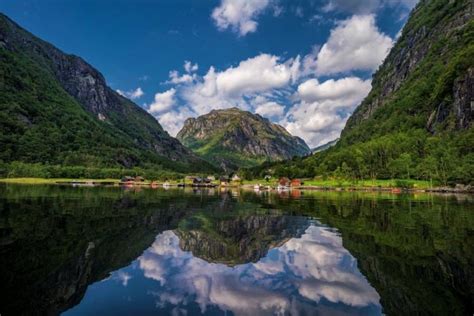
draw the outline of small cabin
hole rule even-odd
[[[194,185],[195,184],[201,184],[203,183],[203,179],[200,177],[195,177],[192,179]]]
[[[141,176],[136,176],[134,180],[136,182],[143,182],[146,180]]]
[[[234,174],[232,178],[233,183],[234,182],[238,182],[242,180],[241,179],[237,174]]]
[[[125,176],[121,178],[121,182],[133,182],[134,180],[134,178],[130,176]]]
[[[281,186],[286,187],[290,186],[291,183],[289,178],[285,177],[281,177],[283,178],[280,178],[278,183],[280,187]]]
[[[185,181],[188,182],[193,182],[196,177],[197,176],[191,176],[187,175],[189,176],[185,176]]]
[[[229,177],[225,176],[221,176],[219,180],[221,185],[225,185],[224,186],[229,184]]]
[[[302,185],[304,183],[299,179],[292,179],[290,185],[293,187],[298,187]]]
[[[211,182],[216,180],[216,178],[214,176],[210,175],[207,177],[207,181],[208,180]]]

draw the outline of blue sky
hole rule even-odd
[[[292,133],[304,138],[309,145],[315,146],[337,138],[349,115],[370,90],[370,76],[383,60],[394,42],[416,0],[204,0],[195,1],[173,0],[0,0],[0,10],[31,32],[65,51],[82,57],[104,74],[109,85],[124,94],[149,111],[174,136],[187,117],[202,115],[214,109],[236,106],[262,115],[282,125]]]

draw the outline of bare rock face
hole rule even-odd
[[[273,123],[259,115],[234,108],[222,110],[214,110],[207,114],[196,118],[187,119],[177,137],[184,145],[212,162],[216,162],[230,169],[234,169],[241,166],[249,166],[267,160],[273,161],[287,159],[297,156],[303,156],[310,153],[310,149],[301,138],[293,136],[281,126]]]

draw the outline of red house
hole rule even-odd
[[[302,185],[302,181],[299,179],[292,179],[291,182],[291,186],[294,187],[298,187]]]
[[[283,177],[281,179],[280,177],[278,184],[279,182],[279,186],[285,187],[290,186],[290,182],[291,183],[289,178]]]

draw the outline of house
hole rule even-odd
[[[191,176],[187,175],[189,176],[185,176],[185,182],[193,182],[196,177],[197,179],[197,176]]]
[[[232,178],[232,181],[235,182],[240,182],[241,180],[241,178],[236,174],[234,174]]]
[[[122,176],[121,182],[133,182],[134,180],[134,178],[129,176],[124,176],[123,178]]]
[[[210,181],[211,181],[211,182],[216,180],[216,178],[214,176],[210,175],[206,178]]]
[[[192,179],[194,185],[195,184],[201,184],[203,183],[203,179],[199,177],[195,177]]]
[[[299,179],[292,179],[290,184],[292,188],[293,187],[298,187],[302,185],[303,184],[301,180]]]
[[[291,183],[289,178],[285,177],[281,177],[283,178],[280,178],[278,184],[282,187],[286,187],[290,186]]]
[[[136,176],[135,178],[135,182],[143,182],[146,180],[144,178],[140,176]]]
[[[228,185],[230,181],[229,182],[229,177],[225,176],[221,176],[219,180],[220,181],[220,185],[226,186]]]

